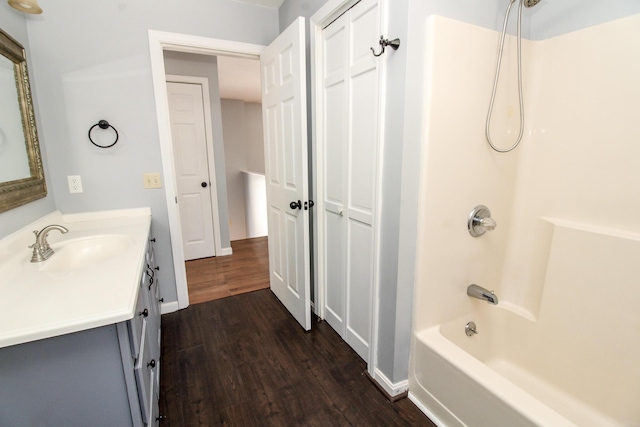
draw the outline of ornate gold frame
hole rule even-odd
[[[28,203],[46,196],[47,191],[37,133],[35,117],[27,69],[26,54],[22,45],[17,41],[0,29],[0,54],[13,62],[14,66],[19,105],[25,138],[25,145],[30,171],[30,177],[6,182],[0,183],[0,213]]]

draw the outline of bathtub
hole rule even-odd
[[[539,308],[534,315],[504,298],[495,306],[465,295],[459,286],[456,299],[467,309],[467,315],[415,330],[412,336],[412,353],[409,386],[411,399],[427,414],[449,426],[542,426],[619,427],[640,426],[640,316],[636,307],[640,297],[638,262],[640,258],[640,234],[603,228],[551,218],[544,219],[553,227]],[[464,326],[471,321],[475,322],[478,334],[467,337]]]
[[[639,426],[640,415],[637,386],[632,385],[637,379],[637,372],[616,372],[614,359],[605,368],[606,376],[615,375],[635,377],[628,384],[632,389],[608,389],[608,385],[590,375],[594,368],[589,357],[559,356],[557,352],[549,351],[542,334],[536,334],[537,322],[525,318],[507,308],[483,305],[472,314],[414,333],[412,346],[414,350],[409,398],[439,425],[451,427],[458,426],[518,427],[543,426],[562,427],[566,426],[597,427]],[[471,320],[475,321],[478,334],[470,337],[465,334],[465,324]],[[554,380],[558,366],[563,371],[570,371],[562,378]],[[583,381],[573,381],[576,377],[583,377]],[[548,337],[549,346],[555,337]]]

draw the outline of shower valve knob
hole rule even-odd
[[[497,224],[495,220],[491,218],[491,212],[485,205],[479,205],[474,208],[469,216],[468,221],[468,230],[472,237],[478,237],[482,235],[487,231],[491,231],[495,229]]]
[[[494,230],[496,226],[496,221],[489,217],[484,217],[486,218],[481,218],[478,222],[485,230],[490,231]]]

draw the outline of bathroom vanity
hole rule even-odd
[[[154,263],[153,240],[150,236],[151,213],[149,209],[128,210],[66,215],[55,212],[0,241],[0,404],[0,426],[151,426],[159,423],[158,404],[160,357],[160,298],[158,292],[158,268]],[[54,254],[46,261],[32,263],[29,247],[35,238],[31,232],[52,224],[60,224],[69,230],[67,234],[51,233],[48,239]]]

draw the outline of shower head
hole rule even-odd
[[[538,4],[541,0],[524,0],[524,5],[529,8],[534,6]]]

